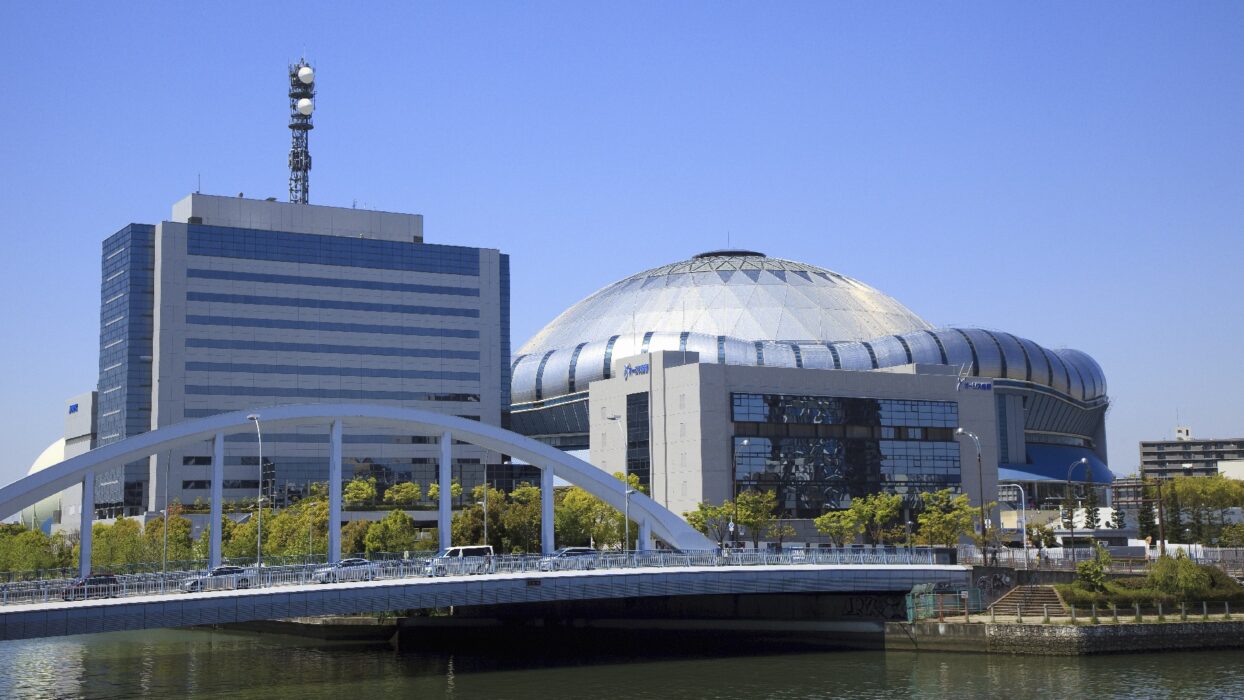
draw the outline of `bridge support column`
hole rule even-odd
[[[224,463],[224,434],[219,432],[214,436],[213,447],[209,526],[209,567],[214,568],[221,565],[222,553],[223,487]]]
[[[338,419],[332,422],[330,432],[330,451],[328,483],[329,507],[329,515],[327,539],[327,562],[334,563],[341,559],[341,518],[342,496],[342,421]]]
[[[641,519],[638,525],[639,529],[637,548],[640,551],[647,551],[651,549],[651,528],[647,519]]]
[[[547,466],[541,469],[541,481],[540,485],[541,499],[541,541],[542,553],[546,555],[550,554],[555,550],[554,519],[554,474],[551,466]]]
[[[79,573],[82,577],[90,576],[91,568],[92,533],[94,513],[94,492],[95,482],[93,470],[87,470],[83,476],[82,486],[81,509]]]
[[[447,431],[442,434],[440,441],[441,450],[438,477],[439,492],[438,523],[439,547],[443,550],[452,546],[451,518],[452,514],[452,446],[453,440],[452,433]]]

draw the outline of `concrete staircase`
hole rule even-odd
[[[1042,617],[1047,609],[1051,616],[1066,615],[1065,605],[1052,585],[1031,585],[1029,586],[1017,586],[993,603],[990,607],[997,615],[1016,615],[1017,611],[1025,617]]]

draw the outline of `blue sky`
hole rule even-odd
[[[1244,344],[1241,224],[1244,214],[1244,3],[442,3],[306,3],[161,3],[67,7],[42,3],[7,3],[0,12],[0,213],[5,378],[0,385],[0,483],[14,479],[62,429],[63,399],[94,386],[97,376],[100,241],[130,221],[156,223],[201,180],[204,193],[287,197],[286,65],[305,54],[318,68],[317,128],[311,135],[313,203],[423,213],[427,241],[496,247],[511,254],[515,348],[567,305],[631,273],[733,243],[851,275],[894,296],[933,324],[1004,329],[1051,347],[1074,347],[1092,354],[1105,368],[1113,403],[1108,420],[1110,465],[1120,475],[1136,468],[1138,440],[1170,436],[1177,416],[1201,437],[1244,436],[1244,376],[1237,353]]]

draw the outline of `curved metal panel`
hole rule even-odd
[[[907,350],[895,336],[884,336],[868,340],[868,344],[872,347],[877,361],[878,368],[894,367],[908,364]]]
[[[973,347],[979,364],[978,369],[974,374],[979,376],[997,378],[1001,378],[1005,376],[1001,351],[992,336],[980,329],[955,329],[967,336]]]
[[[951,329],[940,329],[933,332],[941,343],[946,352],[948,363],[952,366],[959,368],[969,368],[969,372],[975,368],[975,361],[972,350],[967,341],[961,334]]]
[[[699,354],[699,362],[706,363],[717,363],[717,337],[700,333],[690,333],[687,337],[686,349],[690,352],[695,352]]]
[[[789,345],[784,343],[764,342],[761,347],[764,359],[764,365],[767,367],[788,367],[792,368],[796,367],[796,361],[794,352]]]
[[[832,355],[827,347],[822,344],[801,343],[799,346],[804,368],[811,369],[835,369],[835,364]]]
[[[1041,347],[1033,341],[1020,337],[1015,337],[1026,352],[1031,368],[1031,381],[1041,385],[1053,387],[1053,370],[1045,353]]]
[[[724,348],[726,360],[726,364],[733,365],[740,365],[753,366],[756,364],[755,357],[755,348],[753,343],[746,342],[731,338],[726,338],[724,344]]]
[[[518,404],[531,402],[536,400],[536,375],[542,356],[532,355],[522,357],[512,371],[512,403]]]
[[[1053,381],[1051,386],[1055,391],[1066,395],[1070,395],[1070,378],[1066,365],[1054,352],[1047,349],[1042,346],[1041,349],[1043,353],[1050,365],[1053,376]]]
[[[1086,383],[1086,393],[1089,400],[1106,396],[1106,381],[1100,365],[1089,355],[1081,351],[1072,349],[1064,349],[1057,351],[1063,359],[1075,364],[1079,370]]]
[[[586,390],[591,382],[604,378],[604,357],[608,340],[590,342],[583,346],[576,364],[576,391]]]
[[[871,355],[863,344],[858,342],[841,342],[832,344],[839,357],[841,369],[857,371],[867,371],[873,368]]]
[[[1023,349],[1015,338],[1007,333],[986,331],[1001,348],[1002,354],[1006,361],[1006,374],[1005,378],[1026,381],[1030,381],[1030,373],[1028,361]]]
[[[913,361],[918,364],[926,364],[939,365],[944,364],[937,342],[928,333],[922,332],[906,333],[902,336],[912,354]]]
[[[542,398],[547,399],[563,395],[569,392],[569,363],[574,350],[560,350],[553,353],[545,364],[540,385]]]
[[[1094,397],[1095,393],[1095,387],[1094,376],[1087,364],[1083,363],[1080,356],[1073,351],[1063,349],[1055,350],[1072,371],[1074,374],[1079,376],[1083,384],[1083,400],[1088,400]]]

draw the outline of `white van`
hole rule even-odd
[[[493,548],[489,545],[453,547],[440,551],[425,564],[424,575],[429,576],[436,576],[491,573],[492,569]]]

